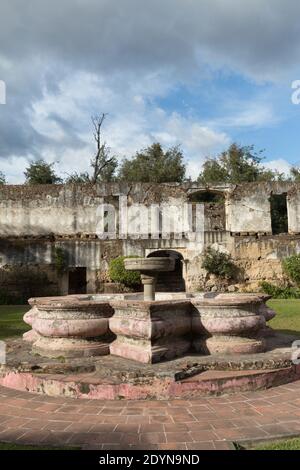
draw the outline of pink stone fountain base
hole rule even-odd
[[[257,353],[264,352],[266,348],[266,343],[264,338],[257,339],[253,339],[237,337],[233,337],[215,336],[215,337],[204,339],[199,339],[194,341],[193,345],[196,351],[205,354],[252,354]]]
[[[49,358],[66,357],[70,358],[75,357],[81,357],[100,356],[109,354],[109,344],[106,342],[91,340],[68,338],[51,338],[39,336],[37,340],[34,343],[32,348],[33,352]]]
[[[38,340],[40,336],[37,332],[32,329],[23,334],[23,340],[29,342],[29,343],[33,343]]]
[[[161,345],[141,344],[133,344],[120,339],[120,338],[111,343],[110,348],[110,354],[142,363],[147,364],[155,363],[164,360],[170,360],[174,358],[182,356],[190,350],[190,341],[186,340],[175,339],[171,344]]]
[[[207,395],[215,395],[233,393],[240,391],[258,390],[292,382],[300,379],[300,365],[293,364],[291,358],[292,353],[291,344],[295,338],[279,334],[267,339],[269,352],[246,355],[237,355],[215,354],[211,356],[204,356],[195,354],[155,364],[147,364],[110,355],[95,357],[81,356],[77,358],[71,358],[61,361],[59,357],[51,359],[32,354],[30,345],[20,339],[13,339],[8,342],[7,364],[0,366],[0,384],[14,389],[55,396],[92,399],[105,399],[109,400],[132,399],[136,400],[143,399],[195,398]]]
[[[264,351],[265,347],[264,337],[273,333],[266,326],[266,322],[274,317],[274,312],[264,304],[269,297],[258,294],[217,294],[193,293],[165,294],[161,293],[152,301],[143,301],[141,294],[87,295],[30,299],[32,308],[24,317],[25,321],[32,326],[32,331],[24,334],[24,340],[33,343],[33,352],[48,357],[76,357],[85,356],[114,355],[144,363],[154,363],[179,357],[193,351],[207,355],[212,354],[250,354]]]

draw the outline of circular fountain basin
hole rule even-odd
[[[191,301],[193,306],[192,321],[192,330],[194,334],[193,346],[196,351],[206,354],[248,354],[262,352],[265,348],[265,339],[263,333],[266,327],[266,319],[270,317],[270,310],[266,307],[265,302],[268,298],[259,295],[247,294],[219,294],[212,296],[195,297]]]
[[[174,270],[175,266],[175,260],[170,258],[162,257],[152,257],[148,258],[128,258],[124,260],[125,270],[131,270],[138,271],[147,273],[148,272],[165,272]]]
[[[66,357],[93,356],[101,355],[109,353],[109,329],[108,318],[113,315],[113,310],[109,303],[108,295],[100,300],[93,300],[88,296],[73,296],[59,297],[37,298],[30,299],[29,303],[32,307],[33,314],[26,314],[24,318],[26,322],[32,326],[34,334],[30,332],[25,339],[33,341],[33,352],[49,357],[55,357],[62,356]]]

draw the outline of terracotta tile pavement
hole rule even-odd
[[[194,449],[232,449],[232,441],[254,440],[284,437],[300,434],[300,381],[263,391],[242,393],[217,397],[206,397],[195,399],[160,401],[128,401],[80,400],[58,397],[50,397],[12,390],[4,387],[0,387],[0,442],[13,442],[23,444],[36,444],[62,446],[79,446],[87,449],[124,450],[128,449],[159,450],[177,449],[181,450]]]

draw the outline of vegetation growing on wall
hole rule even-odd
[[[130,257],[137,257],[135,256],[120,256],[115,258],[110,261],[109,268],[109,275],[112,281],[117,283],[121,283],[127,287],[134,287],[140,285],[140,276],[139,272],[135,271],[128,271],[125,269],[124,260]]]
[[[300,254],[296,254],[286,258],[282,261],[282,266],[285,273],[289,278],[292,281],[298,286],[300,285]]]
[[[288,278],[286,282],[281,285],[278,285],[271,283],[265,281],[261,282],[261,287],[264,292],[270,295],[274,298],[283,299],[293,298],[297,299],[300,298],[300,254],[296,254],[286,258],[282,262],[282,267],[284,272]]]
[[[58,274],[62,274],[67,270],[68,266],[67,253],[60,247],[55,247],[54,254],[55,264]]]
[[[206,191],[199,191],[189,196],[189,202],[201,203],[218,204],[220,205],[225,203],[225,201],[224,194],[220,192],[220,193],[213,192],[208,190]]]
[[[230,255],[226,253],[218,251],[210,247],[208,247],[204,252],[203,257],[202,266],[209,274],[213,274],[221,278],[230,279],[234,277],[236,269],[236,267],[234,264]]]

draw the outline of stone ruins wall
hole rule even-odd
[[[179,211],[184,204],[207,192],[224,196],[224,202],[213,203],[209,200],[205,203],[204,246],[212,246],[231,253],[241,272],[240,282],[254,289],[262,279],[271,280],[282,278],[281,258],[300,251],[300,184],[280,183],[269,183],[234,185],[222,185],[206,188],[193,183],[180,184],[104,184],[96,186],[82,185],[0,186],[0,270],[10,266],[23,266],[43,269],[50,272],[51,284],[56,282],[61,293],[68,293],[68,273],[58,274],[55,282],[55,252],[58,247],[62,248],[66,254],[69,268],[86,267],[87,292],[101,291],[110,259],[121,254],[147,256],[157,250],[172,250],[180,255],[182,262],[182,272],[188,289],[200,289],[208,280],[206,274],[201,268],[203,244],[201,239],[190,239],[181,234],[173,233],[169,239],[158,238],[101,240],[97,234],[97,225],[99,221],[97,210],[101,203],[114,205],[117,214],[119,207],[119,196],[126,196],[129,206],[136,204],[163,204],[174,207],[174,212]],[[270,200],[271,195],[286,195],[288,222],[288,233],[272,235],[272,222]]]

